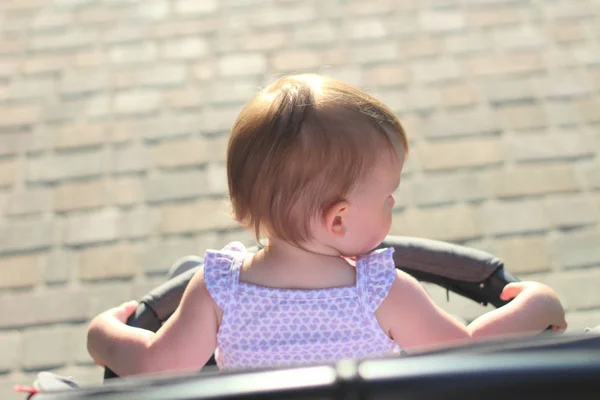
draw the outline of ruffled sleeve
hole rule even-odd
[[[246,254],[246,250],[243,244],[239,242],[232,242],[220,250],[207,250],[205,254],[204,263],[204,277],[206,286],[211,296],[218,306],[223,310],[230,306],[234,301],[235,297],[235,293],[239,279],[239,274],[240,268]]]
[[[376,310],[380,305],[387,295],[396,276],[396,270],[393,258],[394,248],[384,248],[376,251],[359,259],[356,264],[357,272],[357,290],[362,303],[371,312]]]

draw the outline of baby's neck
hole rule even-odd
[[[337,250],[316,245],[305,245],[301,247],[292,244],[282,240],[270,238],[264,249],[264,257],[275,260],[282,261],[286,261],[286,263],[290,263],[290,261],[297,262],[302,265],[313,264],[317,264],[321,262],[329,263],[333,260],[339,260],[341,254]]]
[[[306,289],[345,286],[354,284],[355,276],[354,268],[338,254],[331,254],[316,252],[311,248],[303,249],[286,242],[269,240],[265,248],[246,261],[242,271],[241,280],[250,283],[273,287],[296,288]]]

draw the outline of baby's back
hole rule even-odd
[[[216,361],[222,369],[270,367],[330,362],[346,358],[362,358],[386,355],[397,350],[397,346],[382,330],[374,315],[375,310],[387,294],[395,275],[390,249],[370,255],[357,263],[357,282],[355,286],[310,290],[280,289],[260,286],[238,281],[240,268],[247,253],[241,243],[233,243],[220,251],[208,251],[205,260],[205,280],[212,297],[224,312],[217,336]]]

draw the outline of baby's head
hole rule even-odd
[[[232,129],[227,155],[228,182],[234,218],[260,236],[280,239],[303,248],[314,247],[347,256],[360,255],[378,245],[388,232],[391,224],[391,212],[394,202],[392,194],[399,183],[401,170],[408,147],[404,130],[392,111],[378,100],[355,87],[336,80],[315,75],[299,75],[280,78],[259,93],[241,112]]]

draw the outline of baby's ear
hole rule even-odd
[[[324,214],[324,225],[328,234],[332,235],[335,237],[341,238],[345,235],[347,227],[346,228],[345,218],[347,217],[347,213],[348,205],[347,201],[339,201],[326,210]]]

